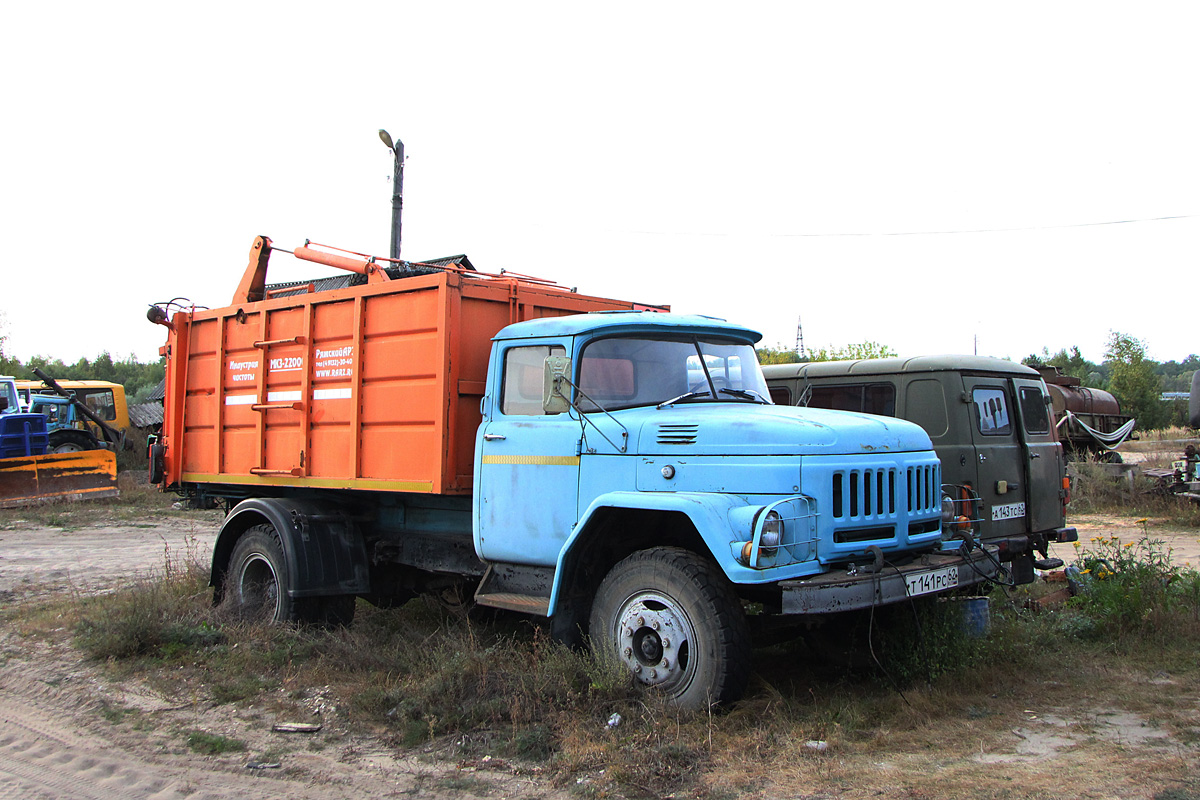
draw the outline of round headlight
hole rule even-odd
[[[777,512],[772,510],[768,512],[765,518],[760,539],[760,547],[764,549],[774,549],[780,544],[783,532],[783,522],[780,516]]]
[[[943,494],[941,501],[941,519],[944,524],[952,522],[956,518],[955,508],[955,504],[952,498],[947,495]]]

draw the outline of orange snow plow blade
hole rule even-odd
[[[31,505],[58,500],[79,500],[118,496],[115,453],[107,450],[89,450],[68,453],[0,459],[0,507],[6,508]]]

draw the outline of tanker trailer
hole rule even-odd
[[[1105,461],[1120,463],[1122,459],[1116,448],[1129,437],[1137,421],[1133,417],[1121,413],[1120,404],[1112,394],[1106,391],[1082,386],[1079,378],[1063,374],[1055,366],[1037,366],[1038,371],[1047,385],[1060,441],[1066,454],[1073,460],[1093,456]]]

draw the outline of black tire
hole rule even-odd
[[[744,691],[750,672],[750,642],[748,628],[740,602],[728,580],[715,564],[686,549],[662,547],[639,551],[615,565],[601,583],[592,606],[589,629],[594,647],[607,647],[644,684],[666,692],[678,706],[691,711],[736,701]]]
[[[165,475],[165,447],[159,444],[154,444],[149,449],[149,482],[156,485],[162,483]]]
[[[353,620],[356,603],[355,595],[335,595],[292,599],[287,592],[291,582],[281,542],[274,528],[268,524],[260,524],[246,530],[234,546],[224,584],[224,598],[241,618],[265,622],[314,624],[326,627],[349,626]]]
[[[282,546],[274,528],[268,524],[261,524],[245,530],[234,547],[227,572],[224,595],[228,603],[239,615],[249,619],[271,622],[289,622],[300,621],[295,604],[287,593],[289,577]]]
[[[87,450],[96,449],[97,445],[95,439],[82,431],[76,430],[60,430],[51,433],[48,439],[47,453],[56,454],[86,451]]]

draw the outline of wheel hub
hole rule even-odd
[[[277,611],[279,596],[279,586],[277,577],[270,563],[263,557],[255,557],[245,562],[239,583],[239,591],[243,607],[261,609],[262,613],[274,615]]]
[[[616,627],[619,657],[641,683],[657,686],[674,686],[685,679],[690,661],[689,654],[695,636],[689,620],[672,599],[658,593],[644,592],[629,599],[622,608]]]

